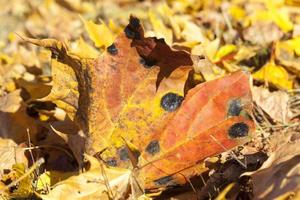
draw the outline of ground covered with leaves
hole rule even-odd
[[[300,199],[300,84],[300,3],[295,0],[235,0],[231,1],[185,0],[160,1],[112,0],[1,0],[0,5],[0,194],[2,199],[129,199],[135,200],[166,199],[180,200],[187,199]]]

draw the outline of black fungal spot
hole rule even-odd
[[[173,180],[172,176],[168,176],[161,178],[154,181],[156,183],[154,184],[161,185],[166,185],[171,181]]]
[[[150,68],[156,64],[157,62],[155,60],[145,59],[144,58],[140,58],[140,63],[146,68]]]
[[[153,141],[152,141],[148,144],[146,148],[146,152],[148,152],[148,153],[153,155],[159,152],[160,150],[159,141],[155,140]]]
[[[117,160],[114,158],[109,158],[105,161],[106,163],[106,164],[110,166],[115,167],[117,166]]]
[[[115,44],[114,43],[108,47],[107,46],[107,50],[110,54],[115,55],[118,53],[118,49],[117,49]]]
[[[233,138],[244,137],[248,135],[249,127],[248,125],[242,122],[238,122],[240,123],[236,123],[229,128],[228,133],[231,138]]]
[[[162,97],[161,102],[161,107],[165,110],[169,112],[175,111],[181,104],[184,98],[181,96],[174,93],[170,93],[172,92],[166,94]]]
[[[129,160],[129,157],[128,150],[124,147],[120,149],[119,150],[118,152],[120,159],[124,161]]]
[[[227,114],[228,117],[233,116],[239,116],[242,110],[242,107],[240,99],[233,99],[235,100],[231,100],[229,103]]]
[[[119,149],[118,152],[119,156],[122,161],[127,161],[129,160],[129,156],[128,149],[125,147],[123,147]],[[135,151],[132,152],[134,157],[137,159],[139,158],[137,157],[139,157],[141,153],[140,152],[135,150]]]

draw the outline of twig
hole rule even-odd
[[[43,148],[52,148],[60,150],[67,154],[70,158],[73,158],[73,155],[68,152],[68,151],[63,148],[55,146],[49,145],[38,145],[40,146],[29,147],[21,148],[24,150],[38,149]]]

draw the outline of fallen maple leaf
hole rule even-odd
[[[254,124],[248,117],[247,112],[251,110],[251,94],[248,74],[240,71],[226,77],[208,82],[190,90],[188,77],[192,69],[192,61],[189,54],[183,51],[174,51],[162,40],[144,37],[144,32],[137,18],[131,17],[129,24],[113,44],[107,48],[106,52],[96,59],[84,59],[70,55],[64,45],[56,41],[50,40],[27,40],[42,46],[50,48],[56,56],[58,62],[74,70],[78,81],[79,98],[76,119],[88,137],[86,150],[92,154],[96,154],[109,165],[129,168],[133,159],[137,159],[138,177],[140,182],[145,188],[162,187],[182,183],[188,178],[203,171],[203,167],[193,167],[209,156],[215,155],[232,148],[248,140],[254,129]],[[66,100],[76,101],[75,97]]]

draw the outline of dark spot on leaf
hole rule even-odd
[[[233,116],[239,116],[241,111],[242,111],[242,107],[240,99],[232,99],[234,100],[230,100],[229,102],[227,114],[228,117]]]
[[[108,47],[107,46],[107,50],[110,54],[115,55],[118,53],[118,49],[117,49],[115,44],[114,43]]]
[[[126,161],[129,160],[129,155],[127,147],[123,147],[119,149],[118,152],[119,156],[122,161]],[[132,152],[135,158],[138,159],[139,155],[140,157],[140,152],[135,150]]]
[[[165,177],[158,179],[154,181],[157,185],[165,185],[169,183],[169,182],[173,180],[172,176],[165,176]]]
[[[148,152],[150,154],[154,155],[154,154],[159,152],[160,150],[159,141],[155,140],[153,141],[152,141],[148,144],[146,148],[146,152]]]
[[[181,96],[174,93],[170,93],[172,92],[166,94],[162,97],[161,102],[161,107],[165,110],[171,112],[176,110],[181,104],[184,98]]]
[[[140,63],[146,68],[150,68],[156,64],[156,62],[157,61],[148,59],[140,58]]]
[[[249,127],[248,125],[242,122],[238,122],[240,123],[236,123],[229,128],[228,133],[231,138],[233,138],[244,137],[248,135]]]
[[[120,159],[124,161],[129,160],[128,150],[124,147],[120,149],[119,150],[118,152]]]
[[[117,166],[117,160],[114,158],[109,158],[105,161],[106,163],[106,164],[110,166],[115,167]]]

